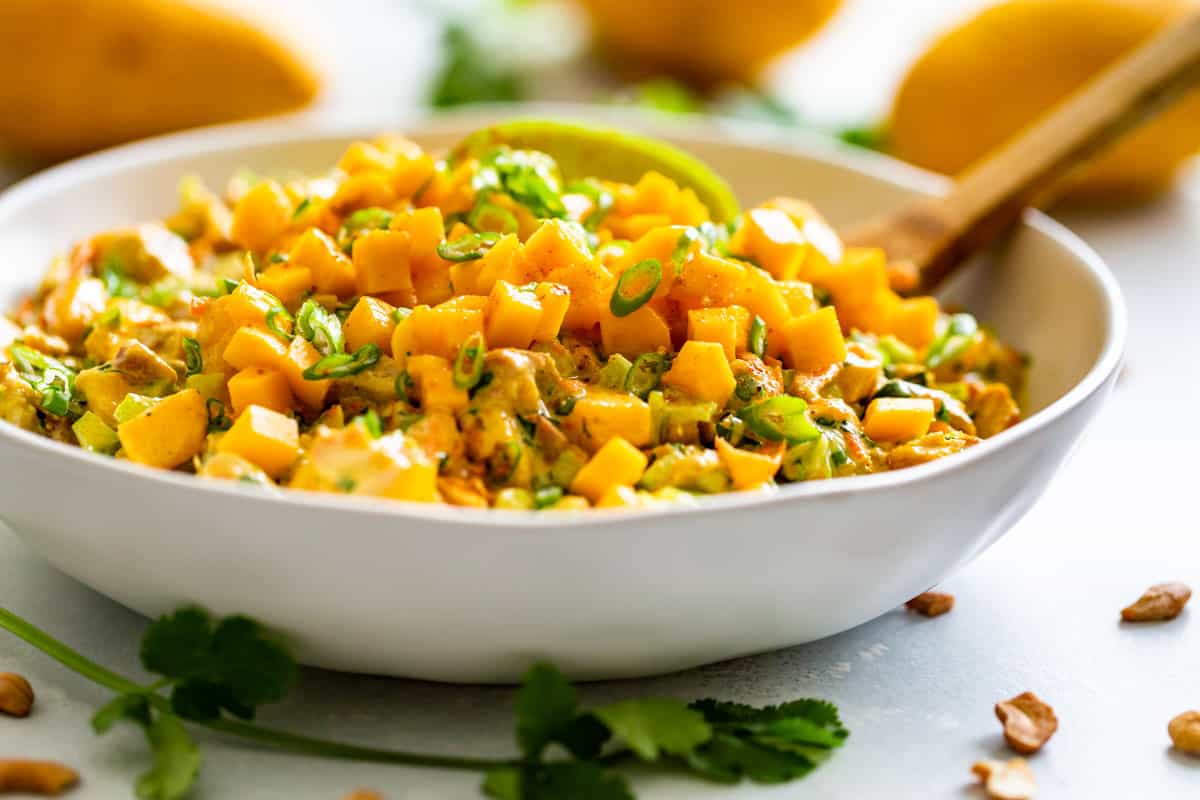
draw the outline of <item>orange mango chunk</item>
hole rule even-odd
[[[253,367],[276,369],[287,356],[288,346],[273,333],[257,328],[243,327],[236,330],[223,352],[222,356],[226,363],[238,370],[244,370]]]
[[[409,377],[414,383],[424,411],[443,411],[456,414],[466,409],[469,404],[468,391],[454,384],[452,364],[447,359],[434,355],[417,355],[409,358],[406,367]]]
[[[613,438],[619,437],[638,447],[649,445],[652,436],[651,413],[648,403],[635,396],[624,392],[608,391],[593,388],[584,396],[578,399],[570,414],[563,422],[564,430],[590,450],[596,450]]]
[[[794,318],[781,329],[785,360],[789,366],[802,372],[817,372],[844,361],[846,357],[846,347],[835,308],[828,306],[814,312]]]
[[[627,357],[632,358],[645,353],[671,349],[671,339],[670,330],[661,316],[648,305],[644,305],[625,317],[618,317],[606,311],[600,320],[601,338],[603,348],[606,354],[619,353]]]
[[[282,412],[290,411],[294,404],[293,396],[287,378],[278,370],[259,367],[252,367],[242,370],[228,379],[227,387],[235,417],[248,407],[256,405]]]
[[[250,405],[236,420],[230,430],[221,437],[217,445],[218,452],[236,454],[256,465],[273,478],[277,478],[295,462],[300,454],[298,424],[294,419],[278,412],[261,406]]]
[[[366,344],[371,343],[375,344],[384,352],[388,351],[396,323],[394,316],[395,308],[387,302],[371,297],[361,297],[343,323],[343,331],[348,352],[354,352]]]
[[[699,400],[715,402],[719,406],[723,407],[735,389],[736,383],[722,345],[718,343],[692,340],[686,342],[675,357],[671,367],[662,377],[663,384],[677,389]]]
[[[550,220],[543,223],[526,241],[523,250],[523,258],[526,270],[526,277],[530,280],[540,280],[546,278],[551,271],[567,266],[581,265],[594,260],[580,226],[561,220]]]
[[[411,271],[412,238],[408,233],[386,230],[372,230],[361,234],[355,241],[352,255],[359,294],[370,294],[409,289],[414,287]]]
[[[738,448],[719,436],[715,441],[715,448],[722,463],[730,474],[734,488],[740,490],[755,488],[772,479],[782,463],[783,448],[777,448],[772,452],[754,452]]]
[[[900,300],[892,310],[889,327],[891,332],[905,343],[917,348],[925,347],[934,340],[939,313],[938,301],[932,297],[917,297]]]
[[[611,486],[634,486],[642,476],[648,463],[648,457],[636,447],[621,437],[614,436],[592,456],[576,475],[571,484],[569,491],[586,497],[593,502],[597,502]]]
[[[740,255],[748,256],[774,277],[781,280],[792,280],[798,277],[812,248],[792,218],[782,210],[766,208],[755,208],[744,212],[741,226],[730,242],[731,251]]]
[[[320,354],[310,342],[300,336],[295,336],[289,346],[286,357],[280,364],[280,369],[286,378],[293,395],[308,409],[317,410],[322,408],[332,383],[331,379],[308,380],[303,377],[304,370],[313,365],[321,358]]]
[[[256,184],[240,198],[234,207],[230,232],[233,243],[248,250],[260,252],[266,251],[287,230],[291,214],[291,203],[279,184],[271,180],[263,180]]]
[[[550,342],[556,339],[563,324],[571,299],[571,294],[569,288],[554,283],[542,282],[535,286],[534,293],[542,307],[542,313],[534,332],[533,339],[537,342]]]
[[[206,402],[202,395],[194,389],[186,389],[163,399],[149,409],[119,425],[117,431],[125,457],[134,462],[166,469],[173,469],[187,462],[202,450],[206,439],[209,421]]]
[[[738,351],[747,349],[750,323],[750,315],[747,309],[737,306],[695,309],[687,311],[687,339],[695,341],[718,343],[724,351],[727,359],[732,360]]]
[[[257,275],[256,282],[258,287],[274,295],[286,306],[296,306],[313,288],[312,270],[308,267],[277,264],[269,267]]]
[[[419,208],[403,214],[396,214],[389,226],[390,230],[408,232],[411,242],[411,259],[414,272],[446,269],[448,263],[440,257],[435,249],[443,242],[445,228],[441,210],[435,206]]]
[[[515,286],[506,281],[498,280],[493,286],[484,311],[484,332],[486,340],[491,347],[527,348],[531,345],[543,314],[543,308],[535,293]]]
[[[459,347],[470,335],[477,332],[482,333],[484,326],[484,308],[488,298],[473,296],[462,296],[433,307],[423,305],[415,307],[404,325],[407,335],[412,335],[409,352],[436,355],[451,361],[456,355]],[[393,338],[393,349],[397,345]]]
[[[882,442],[901,442],[917,438],[926,434],[934,418],[935,410],[934,400],[928,398],[875,398],[867,409],[864,421],[864,431],[871,439]]]
[[[296,240],[289,253],[288,264],[293,267],[307,267],[310,271],[314,289],[319,294],[329,294],[341,297],[353,294],[356,289],[355,269],[350,259],[342,252],[333,239],[319,229],[310,228]]]

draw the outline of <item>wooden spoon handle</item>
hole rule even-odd
[[[909,261],[916,267],[918,290],[927,291],[941,282],[966,258],[1014,225],[1025,207],[1044,199],[1069,173],[1188,92],[1200,81],[1200,12],[1193,12],[1114,65],[1033,125],[961,175],[952,191],[947,196],[920,200],[894,214],[862,223],[845,236],[848,243],[883,247],[892,261]]]

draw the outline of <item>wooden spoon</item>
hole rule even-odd
[[[893,288],[906,293],[930,291],[948,276],[962,261],[1016,224],[1024,208],[1047,200],[1070,172],[1092,158],[1130,131],[1182,97],[1200,81],[1200,12],[1195,12],[1166,30],[1100,75],[1037,122],[961,175],[947,196],[920,199],[892,213],[860,223],[842,234],[848,245],[881,247],[898,268],[889,272]]]

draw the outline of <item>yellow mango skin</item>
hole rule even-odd
[[[134,462],[165,469],[173,469],[187,462],[203,449],[208,429],[208,414],[205,400],[195,389],[185,389],[162,400],[155,406],[118,426],[117,430],[125,457]]]
[[[724,0],[583,0],[597,38],[619,69],[637,74],[653,75],[670,74],[704,85],[730,81],[751,81],[772,58],[809,37],[823,26],[840,5],[840,0],[751,0],[735,4]]]
[[[311,101],[318,91],[318,76],[301,55],[256,25],[198,0],[5,0],[0,6],[0,89],[0,146],[34,158],[59,159],[150,135],[217,122],[268,115],[298,108]]]
[[[1196,4],[1179,0],[1011,0],[991,7],[941,37],[912,67],[894,101],[889,128],[892,153],[909,162],[944,174],[957,174],[1027,125]],[[1181,162],[1200,148],[1200,94],[1194,93],[1123,140],[1082,173],[1072,189],[1073,194],[1111,200],[1123,194],[1142,195],[1165,186]]]

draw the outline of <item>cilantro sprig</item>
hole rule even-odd
[[[747,778],[760,783],[781,783],[806,776],[848,736],[834,706],[822,700],[804,699],[762,708],[708,699],[690,703],[668,698],[635,698],[590,709],[581,709],[576,689],[549,663],[532,666],[516,696],[516,739],[520,755],[509,759],[458,757],[379,749],[300,735],[251,723],[259,706],[283,700],[298,678],[298,667],[285,644],[253,620],[240,615],[216,619],[198,608],[183,608],[156,621],[147,630],[140,647],[141,665],[160,678],[145,686],[104,668],[6,609],[0,608],[0,626],[79,674],[117,693],[92,718],[92,728],[101,735],[122,722],[142,728],[151,752],[151,765],[136,782],[136,795],[143,800],[180,800],[188,795],[202,766],[202,753],[187,726],[199,726],[281,750],[329,758],[483,772],[482,793],[496,800],[634,800],[634,791],[620,768],[631,761],[709,781],[731,783]]]

